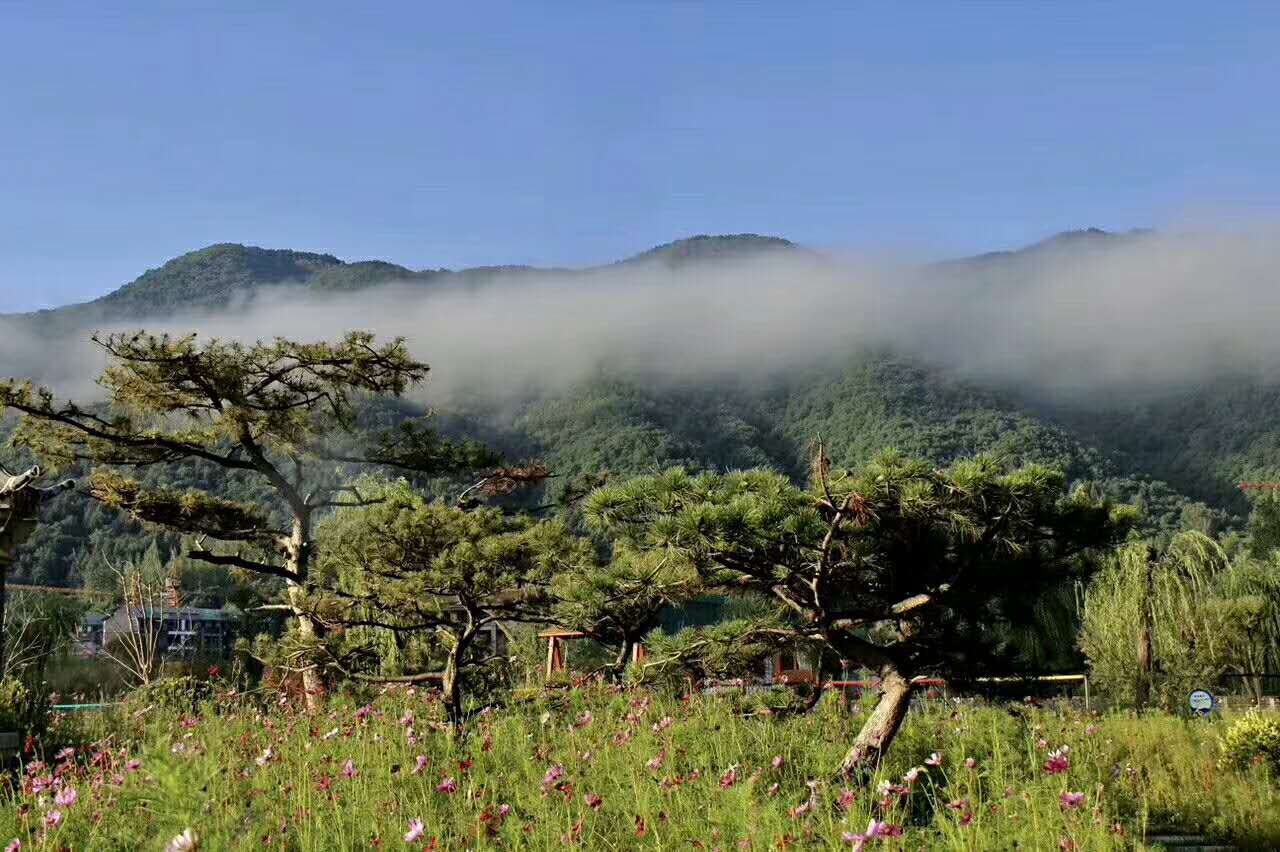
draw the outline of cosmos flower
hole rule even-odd
[[[135,771],[141,767],[142,763],[141,759],[135,758],[129,760],[126,764],[126,769],[130,771]]]
[[[5,852],[20,852],[22,845],[21,840],[15,837],[5,848]]]
[[[584,794],[584,801],[588,807],[593,810],[597,810],[602,806],[603,800],[601,796],[593,793]]]
[[[1067,771],[1070,765],[1067,755],[1069,748],[1065,745],[1060,748],[1050,753],[1043,766],[1044,771],[1048,774],[1057,774]]]
[[[542,787],[546,788],[552,785],[562,777],[565,771],[563,765],[557,764],[549,768],[545,774],[542,783]]]
[[[783,756],[779,754],[772,759],[771,764],[774,769],[778,769],[784,764],[784,760]]]
[[[451,776],[446,776],[436,787],[436,791],[439,792],[450,794],[454,793],[457,789],[457,784],[455,779]]]
[[[57,793],[54,800],[57,805],[61,807],[68,807],[74,804],[78,798],[78,793],[74,787],[65,787]]]
[[[48,828],[56,828],[63,822],[63,815],[61,811],[57,809],[52,809],[44,816],[44,825]]]
[[[358,773],[358,772],[352,759],[347,759],[342,766],[342,774],[349,779],[354,778]]]
[[[941,766],[943,759],[941,755],[937,752],[934,752],[923,762],[928,766],[936,767]]]
[[[412,774],[419,774],[426,767],[430,760],[424,755],[418,755],[415,760],[415,766],[411,771]]]
[[[964,762],[965,767],[969,769],[975,768],[976,764],[976,760],[971,757],[967,757]]]
[[[1086,795],[1082,792],[1073,792],[1065,791],[1060,794],[1059,799],[1062,807],[1072,809],[1078,808],[1083,802]]]
[[[723,773],[719,780],[719,785],[722,789],[726,789],[736,783],[737,777],[736,766],[731,766]]]
[[[419,819],[415,818],[408,821],[408,826],[409,830],[404,835],[404,841],[408,843],[415,842],[423,836],[425,829],[423,822]]]
[[[186,828],[182,833],[173,837],[168,843],[165,848],[165,852],[191,852],[199,848],[199,838],[190,828]]]

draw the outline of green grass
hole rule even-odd
[[[49,768],[22,771],[24,789],[0,797],[0,845],[17,836],[25,849],[162,849],[170,838],[189,827],[201,838],[201,849],[306,849],[424,848],[435,838],[438,849],[550,849],[573,843],[588,849],[850,849],[842,834],[864,832],[871,817],[904,826],[903,836],[875,838],[866,849],[1124,849],[1137,847],[1148,830],[1183,829],[1258,850],[1280,846],[1280,790],[1264,765],[1240,771],[1216,768],[1222,724],[1160,715],[1088,717],[1044,710],[944,705],[913,711],[877,780],[900,784],[903,774],[938,751],[942,765],[926,769],[906,794],[847,789],[830,774],[862,719],[830,699],[808,716],[743,718],[725,698],[681,698],[595,688],[540,696],[477,719],[468,738],[456,739],[432,725],[439,705],[427,694],[396,689],[380,695],[367,715],[341,700],[320,716],[223,699],[194,716],[156,710],[87,717],[82,724],[96,741],[60,763],[60,778],[79,795],[57,829],[41,829],[51,793],[32,793],[31,778],[49,775]],[[1048,750],[1068,744],[1070,768],[1055,775],[1043,770]],[[426,833],[412,845],[402,840],[411,819],[421,819]],[[1078,808],[1066,808],[1058,797],[1066,791],[1085,794]],[[547,771],[559,764],[564,775],[544,786]],[[412,712],[416,743],[409,742],[405,711]],[[453,793],[436,789],[446,777],[455,779]],[[415,774],[419,754],[428,762]]]

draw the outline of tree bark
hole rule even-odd
[[[881,695],[871,715],[864,724],[841,764],[840,771],[842,776],[865,783],[878,766],[900,728],[909,708],[912,689],[911,680],[892,666],[885,666],[881,671]]]
[[[299,638],[305,643],[313,643],[324,639],[324,627],[304,612],[301,606],[304,590],[303,586],[308,575],[312,544],[310,525],[309,513],[295,515],[292,532],[287,545],[287,567],[296,580],[288,581],[288,596],[297,622]],[[326,690],[324,680],[319,669],[314,664],[304,667],[301,674],[307,711],[318,712],[323,706]]]
[[[445,707],[446,717],[452,732],[456,735],[461,728],[463,721],[463,698],[460,678],[461,660],[463,653],[463,647],[461,643],[449,651],[442,677],[442,695]]]

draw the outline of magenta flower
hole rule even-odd
[[[135,758],[130,760],[126,763],[126,769],[130,771],[135,771],[141,767],[142,763],[140,759]]]
[[[849,810],[854,803],[856,794],[854,790],[849,788],[845,788],[841,792],[838,799],[838,805],[844,810]]]
[[[400,719],[399,724],[406,727],[410,727],[414,724],[415,718],[413,712],[408,710],[407,709]]]
[[[44,825],[48,828],[56,828],[63,822],[63,815],[61,811],[56,809],[52,809],[44,816]]]
[[[404,836],[404,841],[408,843],[413,843],[422,837],[425,831],[424,823],[419,819],[415,818],[408,821],[408,831]]]
[[[363,722],[372,714],[373,710],[372,705],[364,705],[356,711],[354,715],[356,720]]]
[[[342,766],[342,773],[344,777],[351,779],[355,777],[358,773],[352,759],[347,759]]]
[[[20,839],[15,837],[5,848],[5,852],[18,852],[21,850],[22,844]]]
[[[563,765],[557,764],[549,768],[545,774],[541,784],[544,789],[556,783],[564,775],[565,771]]]
[[[597,810],[602,806],[603,800],[601,796],[593,793],[584,794],[584,801],[588,807],[593,810]]]
[[[722,790],[732,786],[736,783],[737,777],[736,766],[730,766],[722,775],[719,780],[719,785]]]
[[[1064,745],[1060,748],[1050,753],[1043,766],[1044,771],[1048,774],[1057,774],[1067,771],[1070,765],[1067,755],[1069,747]]]
[[[71,747],[65,747],[56,753],[54,759],[59,762],[69,759],[75,755],[75,749]]]
[[[923,762],[928,766],[938,767],[942,764],[943,760],[942,756],[937,752],[934,752]]]
[[[415,762],[415,767],[411,770],[411,774],[420,774],[430,761],[425,755],[417,755]]]
[[[498,810],[499,816],[504,819],[511,813],[512,809],[509,804],[501,804]]]
[[[1084,800],[1085,796],[1084,792],[1072,792],[1064,791],[1059,796],[1060,802],[1063,808],[1072,809],[1078,808]]]
[[[855,852],[860,852],[868,840],[878,837],[900,836],[902,832],[902,826],[879,821],[872,818],[865,832],[861,834],[846,832],[842,833],[842,839],[846,842],[852,843]]]
[[[451,775],[443,779],[436,787],[436,791],[439,792],[450,794],[454,793],[457,789],[457,785],[456,781]]]
[[[651,770],[656,770],[660,768],[665,758],[665,751],[662,751],[647,761],[646,766]]]
[[[57,793],[54,800],[57,805],[61,807],[68,807],[74,804],[78,798],[78,793],[74,787],[65,787]]]

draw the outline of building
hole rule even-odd
[[[90,656],[98,654],[113,641],[128,641],[130,636],[144,635],[143,631],[150,630],[156,639],[156,651],[166,659],[178,659],[200,656],[226,657],[232,653],[240,622],[238,614],[219,609],[192,607],[120,607],[108,616],[87,616],[82,622],[76,641],[77,651]]]

